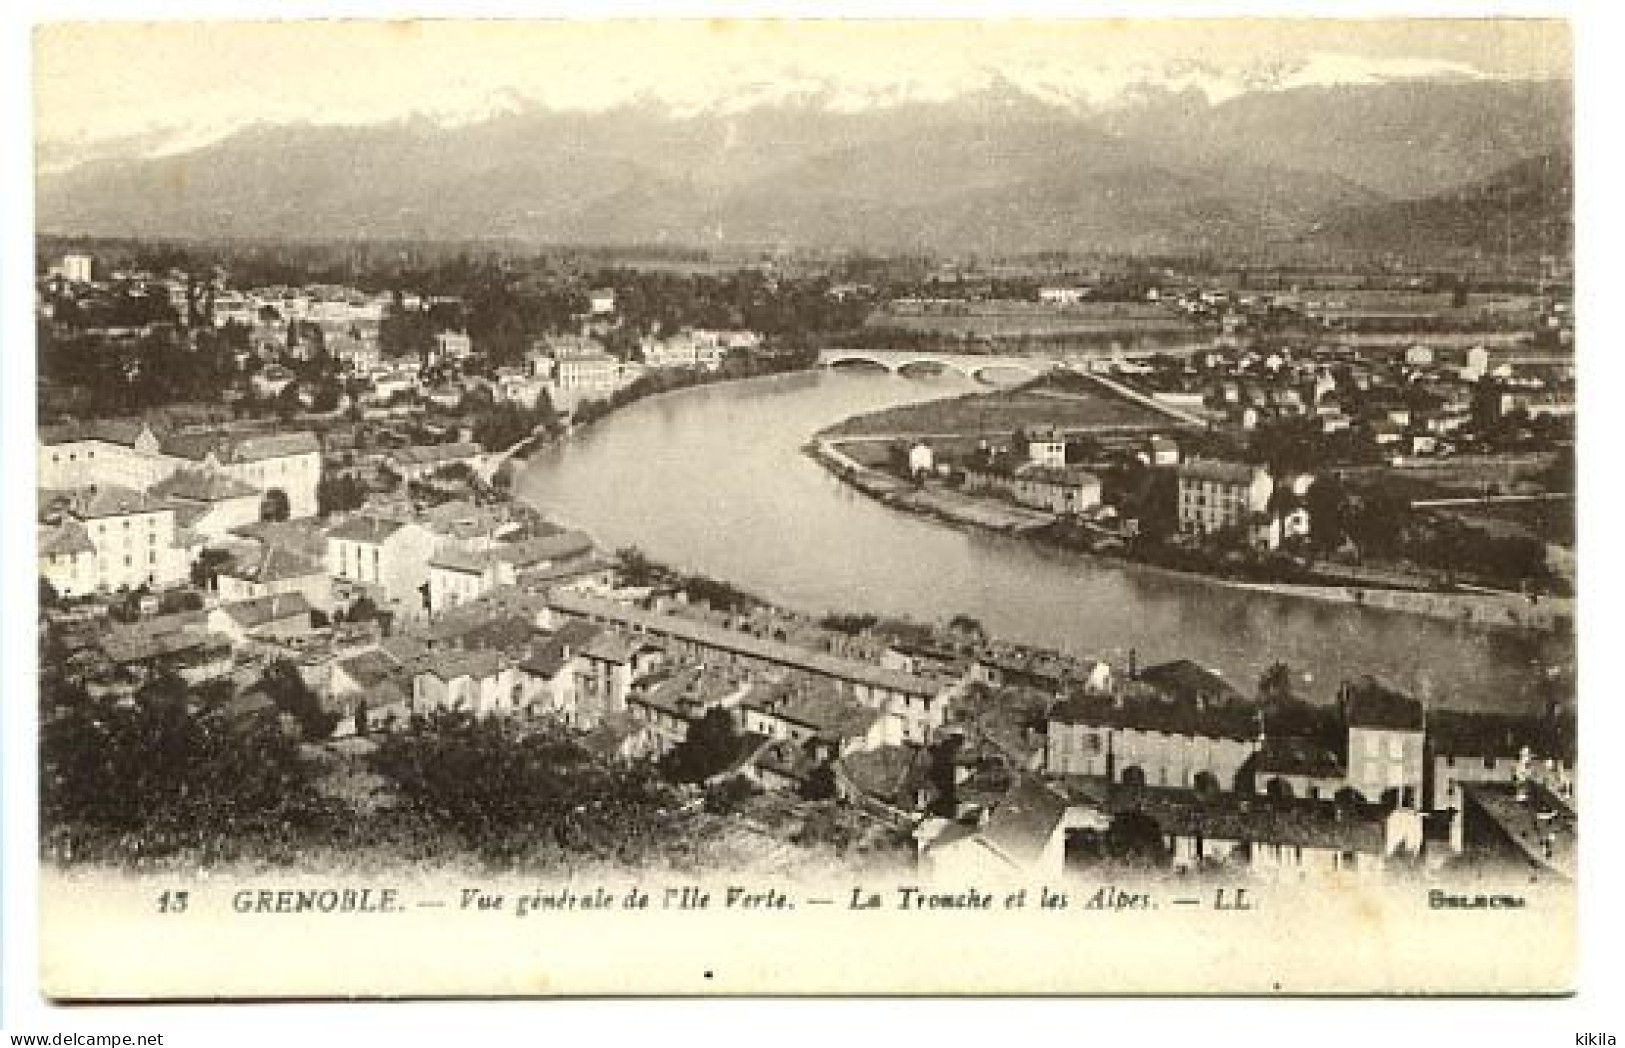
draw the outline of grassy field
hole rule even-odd
[[[1533,452],[1519,455],[1464,455],[1395,467],[1385,465],[1337,469],[1332,471],[1354,483],[1382,486],[1386,491],[1414,500],[1473,497],[1489,494],[1522,493],[1524,488],[1540,490],[1540,480],[1558,460],[1554,453]]]
[[[1002,339],[1067,335],[1129,338],[1157,335],[1189,335],[1197,328],[1186,316],[1167,308],[1140,304],[1099,304],[1093,307],[1040,307],[1029,303],[998,304],[976,304],[951,312],[921,312],[887,309],[878,310],[867,320],[870,326],[943,334],[957,337]]]
[[[1496,504],[1435,511],[1446,513],[1470,525],[1483,528],[1493,535],[1505,537],[1531,536],[1544,541],[1572,547],[1575,542],[1576,519],[1574,502],[1570,500],[1545,500]]]

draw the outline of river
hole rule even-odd
[[[1300,695],[1330,702],[1340,680],[1367,673],[1442,706],[1510,710],[1537,710],[1547,696],[1546,668],[1572,666],[1572,639],[1491,631],[1407,615],[1232,589],[1195,579],[1043,548],[1006,536],[962,530],[890,509],[854,491],[799,450],[814,432],[852,414],[974,389],[967,380],[824,371],[706,386],[639,402],[533,458],[519,472],[515,492],[553,518],[586,529],[611,549],[635,544],[656,560],[729,581],[783,605],[808,612],[863,611],[937,622],[961,612],[975,616],[996,636],[1124,662],[1133,648],[1141,665],[1185,657],[1214,669],[1248,695],[1269,663],[1282,660],[1294,669]]]

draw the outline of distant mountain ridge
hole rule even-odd
[[[256,125],[196,149],[136,159],[104,158],[40,174],[37,204],[42,232],[153,236],[506,238],[555,243],[768,244],[1002,252],[1057,249],[1146,250],[1255,244],[1351,222],[1398,198],[1424,199],[1475,184],[1530,158],[1566,153],[1570,141],[1569,84],[1448,78],[1249,92],[1212,105],[1193,92],[1156,91],[1106,110],[1057,103],[1004,81],[947,101],[912,101],[849,112],[797,101],[680,116],[664,106],[627,105],[597,113],[523,107],[454,127],[425,118],[372,126]]]
[[[1507,252],[1567,255],[1573,248],[1572,154],[1565,149],[1518,161],[1482,180],[1439,194],[1348,209],[1330,218],[1318,235],[1329,244],[1360,249],[1403,250],[1424,244],[1494,255]]]

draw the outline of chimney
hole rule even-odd
[[[1130,680],[1138,680],[1138,669],[1137,648],[1130,647],[1128,654],[1128,671],[1127,675]]]

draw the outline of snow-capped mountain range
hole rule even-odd
[[[929,63],[893,74],[833,79],[790,68],[780,74],[726,67],[658,97],[630,82],[591,101],[489,87],[441,97],[434,107],[390,112],[329,108],[318,114],[256,105],[252,114],[202,118],[110,138],[42,143],[38,154],[40,226],[50,232],[172,236],[500,238],[557,243],[806,244],[989,252],[1069,248],[1153,250],[1290,241],[1332,230],[1427,228],[1438,212],[1442,239],[1470,247],[1478,239],[1479,189],[1512,175],[1535,235],[1560,241],[1567,236],[1567,190],[1540,173],[1568,170],[1572,86],[1566,81],[1500,79],[1448,61],[1362,60],[1320,53],[1298,61],[1227,69],[1199,62],[1067,68],[1042,64],[933,77]],[[1384,222],[1378,210],[1404,201],[1405,222]]]
[[[1435,59],[1374,58],[1315,51],[1294,62],[1261,62],[1237,69],[1199,61],[1036,64],[1020,69],[977,69],[849,70],[837,77],[791,66],[774,70],[727,64],[676,89],[664,88],[657,94],[632,78],[612,80],[594,98],[549,98],[548,93],[512,87],[454,86],[432,105],[391,108],[343,106],[308,109],[273,99],[257,99],[253,112],[219,112],[200,99],[195,114],[113,134],[84,130],[39,142],[38,170],[51,175],[92,160],[163,158],[203,148],[252,125],[304,124],[357,127],[403,121],[425,121],[447,129],[540,110],[588,112],[634,107],[653,108],[680,119],[736,115],[756,109],[788,107],[851,115],[908,105],[948,103],[1001,90],[1081,115],[1131,111],[1176,95],[1213,106],[1252,93],[1335,86],[1368,86],[1410,81],[1466,82],[1488,79],[1471,65]],[[193,104],[182,98],[172,108],[183,115]]]

